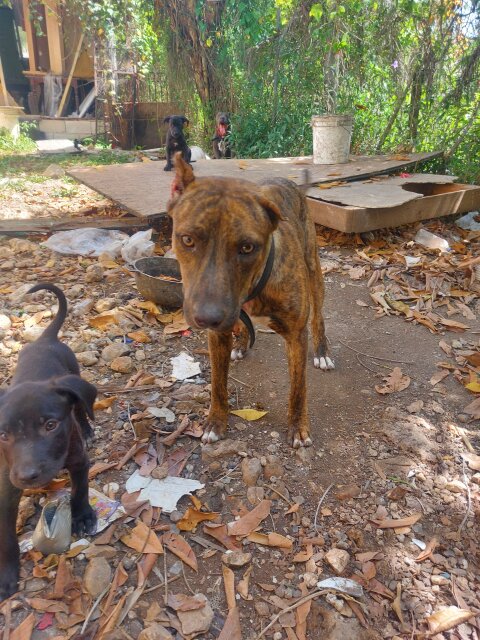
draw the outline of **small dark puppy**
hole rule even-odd
[[[84,439],[92,433],[87,417],[93,418],[93,406],[96,396],[96,388],[82,379],[75,355],[67,345],[59,341],[57,335],[66,317],[67,305],[64,293],[53,284],[43,283],[32,287],[28,293],[44,290],[54,293],[59,301],[58,313],[52,322],[35,342],[25,346],[19,354],[18,363],[11,385],[0,397],[0,601],[16,592],[19,578],[19,549],[16,533],[17,512],[22,490],[46,486],[64,467],[69,471],[71,480],[72,531],[78,534],[95,531],[96,516],[88,501],[88,474],[89,464]]]
[[[216,122],[215,135],[212,139],[213,143],[213,154],[216,159],[231,158],[232,154],[231,146],[229,138],[230,132],[230,120],[228,114],[220,111],[216,116]]]
[[[187,144],[183,131],[183,127],[185,124],[189,124],[189,120],[184,116],[175,115],[171,115],[164,118],[164,123],[169,125],[167,130],[166,141],[166,149],[167,163],[163,171],[171,171],[173,167],[173,157],[176,152],[181,152],[185,162],[190,163],[191,159],[191,151]]]

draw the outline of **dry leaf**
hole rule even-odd
[[[167,604],[168,606],[176,611],[191,611],[200,609],[205,607],[205,600],[203,594],[198,594],[194,596],[190,596],[183,594],[175,594],[170,592],[168,595]]]
[[[107,409],[112,406],[115,401],[117,400],[117,396],[112,396],[101,399],[95,402],[93,407],[95,411],[103,410]]]
[[[31,598],[26,598],[26,600],[30,606],[34,609],[38,611],[55,613],[59,612],[67,614],[69,613],[69,608],[65,602],[60,602],[37,597]]]
[[[255,532],[251,532],[247,537],[248,541],[266,546],[282,548],[283,549],[291,549],[293,545],[293,541],[275,532],[273,532],[266,534]]]
[[[226,598],[228,609],[231,610],[236,607],[236,601],[234,579],[234,572],[228,567],[222,564],[222,568]]]
[[[313,555],[313,545],[307,543],[306,547],[306,551],[301,551],[296,554],[293,558],[293,562],[307,562]]]
[[[154,315],[158,316],[162,313],[155,303],[151,301],[134,300],[130,301],[130,305],[141,309],[153,314]]]
[[[183,332],[183,331],[187,331],[190,327],[188,323],[185,319],[182,312],[181,317],[177,318],[171,323],[166,325],[164,329],[164,335],[170,335]]]
[[[191,531],[195,530],[199,523],[205,521],[211,521],[216,519],[219,515],[219,513],[211,512],[202,512],[192,507],[188,507],[184,515],[181,520],[176,523],[177,528],[182,531]]]
[[[348,499],[355,498],[359,496],[361,492],[361,489],[358,485],[352,484],[348,485],[340,486],[338,491],[335,493],[335,497],[339,500],[343,501]]]
[[[163,547],[157,535],[146,525],[142,522],[139,522],[134,529],[132,529],[130,533],[123,536],[121,540],[125,545],[141,553],[146,553],[163,554]]]
[[[150,343],[151,339],[145,332],[141,330],[136,330],[138,331],[134,331],[127,334],[129,338],[130,338],[136,342],[141,343]]]
[[[480,380],[478,377],[477,379],[465,385],[465,388],[474,393],[480,393]]]
[[[415,560],[417,561],[415,562],[421,562],[431,557],[432,554],[435,549],[438,546],[439,542],[434,536],[428,543],[423,551],[419,554]]]
[[[450,606],[429,616],[426,620],[428,624],[430,632],[433,635],[447,631],[465,622],[475,615],[471,611],[459,608],[455,606]]]
[[[404,486],[398,485],[387,492],[386,496],[389,500],[396,501],[401,500],[408,492],[408,488],[407,490]]]
[[[465,407],[464,412],[465,413],[471,416],[475,419],[480,419],[480,398],[477,398],[471,403]]]
[[[241,410],[235,410],[230,412],[230,413],[248,421],[255,421],[265,416],[269,412],[265,411],[260,411],[253,409],[243,409]]]
[[[245,536],[254,531],[263,520],[270,514],[271,502],[270,500],[262,500],[255,508],[237,521],[227,524],[227,531],[229,535],[240,536]]]
[[[396,519],[371,520],[377,527],[383,529],[388,528],[392,528],[396,529],[398,528],[409,527],[415,524],[423,516],[420,512],[404,518]]]
[[[451,356],[453,351],[451,345],[450,345],[446,342],[443,340],[442,339],[439,343],[440,348],[449,356]]]
[[[172,532],[167,532],[160,538],[164,546],[178,557],[196,572],[198,569],[198,564],[194,553],[188,542],[179,535]]]
[[[431,385],[434,386],[440,382],[449,375],[449,371],[444,370],[436,373],[431,377],[430,382]]]
[[[401,584],[399,581],[397,584],[397,593],[395,598],[392,604],[392,608],[396,615],[402,625],[404,624],[404,622],[401,605]]]
[[[240,622],[238,607],[235,606],[234,608],[230,610],[218,639],[219,640],[242,640],[242,636]]]
[[[35,614],[31,613],[19,624],[20,625],[10,632],[10,640],[30,640],[35,624]]]
[[[439,318],[439,322],[443,325],[447,327],[449,329],[453,331],[464,331],[470,329],[470,327],[460,322],[449,319],[443,318]]]
[[[462,457],[468,464],[470,469],[474,470],[475,471],[480,471],[480,455],[468,452],[469,453],[462,453]]]
[[[364,552],[356,554],[356,559],[360,562],[364,563],[369,562],[373,560],[377,560],[382,558],[383,556],[381,552],[377,551],[372,551],[374,552]]]
[[[227,528],[225,524],[219,525],[204,525],[203,529],[204,533],[212,537],[222,544],[226,549],[234,551],[239,550],[241,546],[236,540],[234,536],[230,536],[227,532]]]
[[[391,373],[384,378],[385,384],[383,385],[375,385],[375,389],[378,393],[383,394],[387,394],[401,391],[405,389],[410,385],[411,379],[406,375],[404,375],[399,367],[395,367]]]
[[[242,578],[238,584],[237,590],[241,597],[245,600],[253,600],[253,597],[248,593],[249,589],[249,585],[250,575],[253,569],[253,565],[250,565],[245,572]]]
[[[362,572],[366,580],[370,580],[376,576],[376,567],[374,563],[370,561],[366,561],[362,566]]]
[[[120,317],[119,311],[113,310],[98,315],[88,320],[89,324],[93,327],[100,330],[106,330],[110,325],[114,324],[118,324]]]

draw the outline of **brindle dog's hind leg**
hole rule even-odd
[[[224,437],[227,428],[228,418],[228,388],[227,390],[229,364],[233,341],[231,332],[227,333],[218,333],[214,331],[208,331],[208,338],[209,352],[211,367],[211,405],[204,432],[202,438],[202,442],[207,443],[215,442]]]
[[[249,347],[250,340],[250,336],[248,330],[246,326],[243,322],[239,322],[237,326],[234,328],[233,335],[233,348],[231,352],[231,360],[233,361],[240,360],[244,358]]]
[[[322,311],[324,296],[324,285],[320,262],[315,247],[314,254],[307,262],[311,305],[311,328],[314,352],[314,367],[325,371],[335,369],[334,361],[328,355],[324,321]]]

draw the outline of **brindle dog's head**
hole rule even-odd
[[[78,403],[93,420],[93,405],[96,395],[96,388],[78,376],[74,375],[67,375],[52,381],[19,383],[3,393],[0,398],[0,452],[9,467],[10,482],[19,489],[41,487],[49,483],[64,467],[69,450],[70,440],[73,428],[79,428],[75,423],[73,410]]]
[[[184,162],[180,154],[175,155],[176,176],[174,180],[173,195],[167,209],[173,220],[173,247],[181,268],[184,292],[184,313],[189,323],[194,327],[211,329],[221,332],[230,332],[237,320],[243,303],[261,275],[269,252],[271,235],[282,218],[279,208],[264,195],[262,188],[249,181],[217,177],[195,179],[192,168]]]

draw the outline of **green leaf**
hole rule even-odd
[[[313,4],[310,10],[309,15],[315,19],[320,20],[323,14],[323,11],[320,4],[316,3],[317,4]]]

